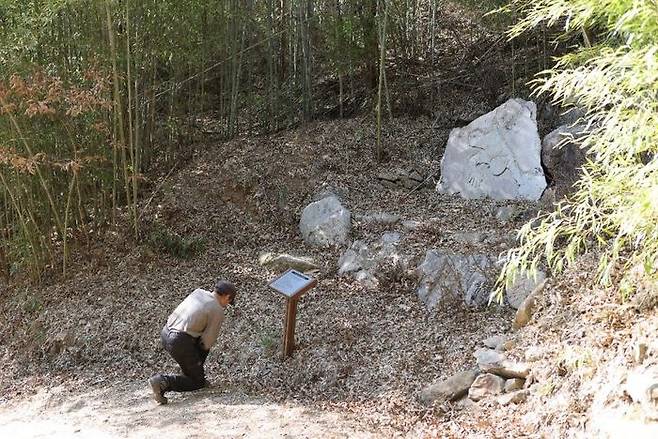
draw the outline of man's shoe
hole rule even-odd
[[[165,391],[164,390],[166,384],[164,380],[160,374],[156,374],[149,378],[148,382],[151,388],[155,401],[163,405],[168,403],[168,399],[164,395]]]

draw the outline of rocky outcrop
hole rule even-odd
[[[407,271],[409,263],[408,257],[400,253],[398,246],[402,237],[397,233],[385,233],[380,240],[373,243],[368,243],[357,240],[341,257],[338,263],[339,267],[338,274],[343,275],[350,274],[358,281],[370,289],[377,289],[383,280],[403,273]]]
[[[335,196],[329,196],[316,202],[311,203],[303,210],[299,226],[303,238],[306,243],[312,246],[320,247],[339,246],[347,243],[351,227],[351,212],[345,208]]]
[[[441,164],[441,178],[437,188],[440,192],[460,195],[465,198],[483,198],[487,197],[498,200],[528,200],[535,201],[539,199],[547,185],[541,164],[541,146],[536,119],[536,104],[518,99],[512,99],[493,111],[477,119],[466,127],[455,129],[451,132]]]
[[[491,290],[491,279],[496,278],[492,271],[494,266],[493,260],[485,255],[465,255],[435,250],[431,250],[426,253],[424,261],[417,269],[416,273],[420,281],[417,295],[429,310],[433,310],[441,301],[452,299],[462,300],[469,306],[480,306],[488,303]]]

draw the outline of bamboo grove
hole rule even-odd
[[[371,94],[380,132],[382,111],[390,110],[386,77],[386,58],[434,60],[441,7],[446,3],[438,0],[241,0],[0,0],[0,267],[4,277],[27,268],[37,279],[46,267],[65,271],[72,243],[89,241],[96,230],[118,222],[129,225],[136,240],[140,238],[140,199],[146,170],[154,166],[168,167],[176,161],[194,138],[201,114],[212,114],[221,137],[230,138],[241,132],[271,132],[315,118],[324,111],[341,117],[354,110],[356,90],[364,88]],[[335,95],[335,104],[330,110],[318,104],[317,96],[326,89]]]

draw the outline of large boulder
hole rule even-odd
[[[455,299],[462,300],[469,306],[481,306],[488,303],[493,279],[495,279],[494,262],[491,258],[485,255],[469,255],[457,254],[436,250],[431,250],[426,253],[425,261],[417,268],[417,275],[420,280],[417,295],[429,310],[433,310],[439,303],[445,300]]]
[[[437,187],[440,192],[453,194],[458,193],[465,198],[483,198],[487,197],[498,200],[528,200],[535,201],[540,198],[547,185],[540,159],[541,146],[536,119],[536,105],[532,102],[513,98],[493,111],[477,119],[465,127],[452,130],[441,163],[441,179]]]
[[[303,210],[299,226],[303,239],[307,244],[318,247],[328,247],[334,245],[339,246],[347,243],[351,226],[351,216],[350,211],[345,208],[335,196],[329,196],[320,200],[310,204]]]
[[[369,243],[358,240],[339,258],[339,275],[351,275],[358,281],[370,289],[377,289],[382,281],[403,273],[407,271],[409,257],[400,253],[399,248],[401,237],[398,233],[385,233],[377,242]]]

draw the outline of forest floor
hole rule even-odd
[[[39,419],[28,426],[47,436],[56,433],[95,432],[125,436],[215,437],[229,430],[228,436],[261,437],[263,432],[279,437],[423,436],[446,423],[461,410],[454,407],[440,417],[417,401],[419,392],[428,383],[474,365],[472,353],[483,339],[507,331],[511,324],[511,312],[504,307],[473,309],[455,303],[429,314],[416,296],[414,280],[404,275],[372,292],[349,278],[335,275],[341,249],[310,249],[302,242],[297,226],[302,208],[323,192],[337,193],[355,217],[352,239],[376,239],[387,231],[399,231],[418,264],[430,248],[461,249],[466,245],[454,239],[458,233],[487,230],[508,236],[523,219],[502,226],[495,218],[495,201],[470,201],[439,195],[433,189],[448,129],[433,130],[431,119],[396,119],[388,124],[383,137],[389,158],[385,164],[373,161],[374,128],[369,121],[353,119],[318,123],[266,137],[246,137],[227,142],[207,142],[196,147],[194,156],[171,172],[164,168],[149,186],[152,193],[141,205],[143,234],[147,237],[164,231],[203,243],[203,252],[183,260],[154,249],[147,239],[137,245],[121,230],[99,231],[79,252],[69,279],[36,287],[25,286],[0,289],[0,356],[4,365],[0,375],[0,433],[25,425],[27,419]],[[238,306],[229,312],[219,340],[207,363],[207,374],[216,387],[203,392],[175,397],[169,407],[158,407],[149,398],[145,379],[157,371],[174,371],[174,363],[160,347],[159,331],[171,310],[196,287],[210,287],[216,277],[231,279],[239,288]],[[282,361],[279,348],[284,303],[266,285],[277,273],[258,265],[258,255],[265,250],[312,257],[319,265],[319,286],[305,296],[298,311],[297,349],[292,358]],[[428,178],[425,186],[417,190],[384,188],[377,178],[378,172],[413,168]],[[360,214],[388,212],[419,224],[412,230],[358,220]],[[206,124],[207,137],[212,137],[212,124]]]
[[[657,437],[658,424],[645,422],[623,388],[638,342],[652,346],[658,326],[656,287],[626,303],[614,289],[595,288],[596,257],[583,258],[575,267],[549,281],[532,325],[511,333],[512,310],[499,305],[476,309],[452,301],[429,313],[415,295],[416,281],[405,272],[370,291],[351,278],[336,275],[341,249],[313,249],[305,245],[297,229],[302,208],[323,193],[335,192],[353,213],[352,239],[375,240],[388,231],[400,232],[406,250],[418,264],[428,249],[497,253],[504,251],[520,226],[541,206],[516,204],[523,214],[505,225],[494,218],[499,202],[464,199],[437,194],[433,188],[448,130],[431,129],[433,122],[423,118],[390,120],[383,135],[389,159],[383,164],[373,161],[374,128],[364,119],[318,122],[270,136],[240,138],[229,142],[213,141],[211,118],[204,125],[209,141],[195,147],[193,156],[174,167],[162,165],[149,183],[140,209],[143,240],[133,241],[127,219],[123,228],[88,232],[92,237],[77,252],[68,277],[31,286],[28,282],[0,288],[0,437],[271,437],[292,438],[341,437],[618,437],[620,432],[633,432],[634,437]],[[238,305],[229,310],[219,339],[205,366],[212,387],[198,392],[170,395],[170,404],[161,407],[152,400],[145,380],[156,371],[176,371],[176,365],[160,347],[159,332],[171,310],[196,287],[210,288],[217,277],[231,280],[239,287]],[[475,366],[474,352],[485,338],[505,333],[513,342],[508,355],[528,361],[532,367],[531,391],[527,403],[502,407],[492,399],[423,406],[417,398],[423,386]],[[318,265],[319,285],[303,297],[298,311],[297,350],[284,362],[280,348],[284,301],[266,286],[278,273],[259,265],[258,258],[264,250],[312,257]],[[414,168],[428,179],[419,190],[385,188],[377,178],[379,172]],[[152,243],[152,237],[166,233],[203,244],[199,252],[186,258],[174,257]],[[460,241],[460,234],[485,231],[505,238],[498,244]],[[365,221],[362,215],[387,211],[416,226]]]

